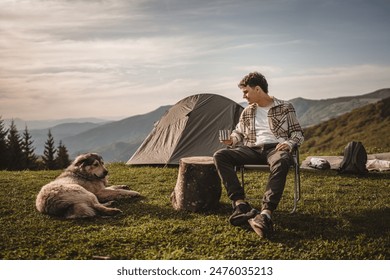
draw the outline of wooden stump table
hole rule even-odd
[[[171,195],[171,201],[174,209],[179,210],[186,210],[194,212],[200,212],[214,209],[218,206],[222,191],[220,178],[219,177],[212,157],[188,157],[180,159],[179,166],[179,171],[176,185]]]

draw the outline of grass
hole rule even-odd
[[[124,200],[115,205],[125,213],[116,217],[79,220],[65,220],[48,217],[37,212],[35,208],[35,197],[42,186],[56,177],[62,171],[44,171],[0,172],[0,258],[13,260],[52,259],[56,260],[79,259],[93,259],[97,257],[108,257],[112,259],[140,259],[144,260],[169,259],[211,259],[215,260],[228,259],[271,259],[286,260],[290,259],[309,260],[317,259],[346,260],[362,259],[367,260],[390,259],[390,199],[389,195],[390,173],[373,173],[365,177],[341,176],[331,171],[323,172],[301,172],[303,200],[299,203],[297,213],[291,214],[293,174],[289,174],[284,196],[274,217],[276,232],[270,240],[260,240],[251,229],[229,226],[227,219],[231,212],[230,204],[223,190],[220,209],[207,213],[192,213],[173,210],[169,197],[176,183],[178,168],[130,167],[120,164],[112,164],[108,166],[111,184],[125,184],[142,193],[143,198],[135,200]],[[259,207],[262,190],[268,176],[267,172],[249,172],[247,176],[248,188],[248,196],[252,205]]]

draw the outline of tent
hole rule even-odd
[[[179,160],[184,157],[197,156],[212,156],[214,152],[223,147],[218,138],[218,131],[222,129],[228,129],[232,130],[235,126],[243,109],[243,107],[228,98],[214,94],[205,93],[190,96],[181,100],[170,108],[155,125],[153,129],[127,163],[129,165],[175,165],[179,164]]]

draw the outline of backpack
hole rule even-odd
[[[344,156],[339,168],[339,173],[344,174],[342,173],[357,174],[364,174],[368,172],[366,167],[367,159],[367,154],[365,148],[361,142],[352,141],[347,144],[344,150]]]

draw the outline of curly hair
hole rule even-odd
[[[268,84],[266,78],[261,73],[257,72],[251,72],[242,79],[238,85],[239,89],[240,88],[248,86],[254,88],[252,87],[258,86],[266,93],[268,93]]]

